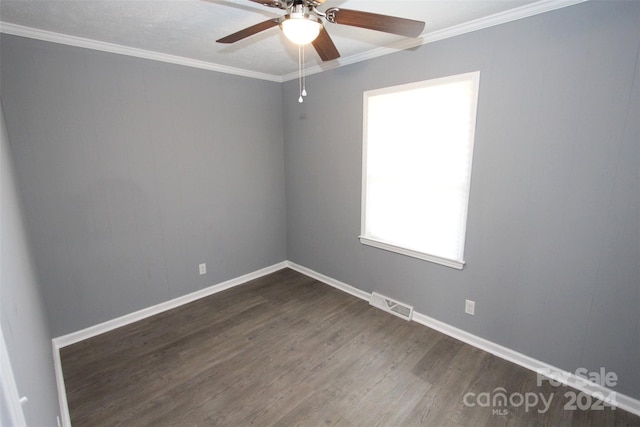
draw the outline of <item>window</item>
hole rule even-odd
[[[460,269],[464,266],[464,248],[479,80],[479,72],[464,74],[364,92],[363,173],[361,243]]]

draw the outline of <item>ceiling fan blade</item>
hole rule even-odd
[[[318,36],[312,43],[317,52],[322,60],[323,61],[328,61],[339,58],[340,55],[337,49],[327,31],[323,26]]]
[[[278,0],[250,0],[250,1],[261,4],[266,6],[271,7],[281,8],[282,6],[281,2]]]
[[[326,11],[328,21],[335,23],[385,32],[410,37],[416,37],[420,35],[424,29],[425,23],[420,21],[372,13],[346,9],[336,8],[331,8]]]
[[[273,18],[255,25],[251,26],[232,34],[222,38],[215,42],[222,43],[233,43],[260,32],[278,25],[280,22],[280,18]]]

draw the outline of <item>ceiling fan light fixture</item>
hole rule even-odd
[[[294,43],[300,45],[305,45],[311,42],[317,38],[322,27],[321,23],[316,17],[303,13],[291,13],[284,18],[286,18],[280,25],[283,32],[288,39]]]

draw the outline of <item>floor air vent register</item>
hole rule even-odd
[[[413,311],[413,307],[384,296],[373,291],[370,301],[370,305],[378,308],[404,319],[408,321],[412,319]]]

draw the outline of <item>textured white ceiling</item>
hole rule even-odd
[[[134,48],[272,76],[276,79],[284,79],[297,71],[297,48],[285,39],[279,28],[275,27],[231,45],[217,44],[215,40],[249,26],[285,14],[281,10],[267,7],[247,0],[0,0],[0,19],[3,24],[2,31],[15,34],[17,26]],[[525,9],[540,10],[576,2],[572,0],[556,1],[553,7],[550,0],[368,0],[328,0],[319,10],[323,11],[329,7],[338,7],[392,15],[426,21],[424,37],[473,21]],[[366,57],[368,53],[390,45],[399,46],[404,38],[370,30],[325,23],[326,28],[343,57],[331,63],[322,63],[311,46],[306,51],[307,69],[321,70],[345,63],[354,62],[353,58]]]

